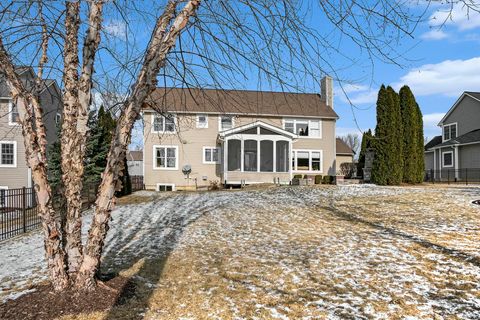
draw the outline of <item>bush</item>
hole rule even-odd
[[[218,190],[220,189],[219,182],[215,180],[216,181],[209,181],[208,191],[209,190]]]
[[[302,179],[303,177],[303,175],[299,174],[297,174],[292,177],[295,179]]]
[[[315,175],[315,184],[320,184],[322,183],[322,179],[323,179],[322,175]]]
[[[346,178],[351,178],[355,175],[356,169],[356,165],[353,163],[345,162],[340,164],[340,173]]]
[[[327,176],[323,176],[323,180],[322,183],[325,184],[332,184],[334,180],[334,177],[329,175],[325,175]]]

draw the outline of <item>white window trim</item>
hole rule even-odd
[[[319,124],[319,136],[301,136],[294,132],[294,134],[297,134],[299,139],[322,139],[323,123],[322,119],[312,119],[292,118],[283,118],[282,121],[282,126],[283,130],[286,130],[285,125],[286,122],[290,122],[293,121],[294,127],[294,131],[296,128],[296,124],[297,122],[302,123],[308,123],[309,128],[310,126],[310,122],[318,122]]]
[[[297,161],[295,160],[294,166],[290,163],[291,168],[292,172],[305,173],[323,173],[323,162],[324,164],[323,150],[302,149],[292,149],[292,154],[290,159],[291,163],[293,159],[297,159],[297,152],[308,152],[309,154],[309,170],[297,170]],[[317,171],[312,170],[312,152],[316,152],[320,153],[320,169],[321,170]]]
[[[169,183],[157,183],[156,186],[156,191],[159,192],[160,192],[159,190],[159,186],[170,186],[172,187],[172,191],[176,191],[176,189],[175,184]]]
[[[220,115],[218,118],[218,130],[219,132],[232,129],[235,128],[235,117],[232,115]],[[222,122],[221,124],[222,117],[230,117],[232,120],[232,127],[228,129],[222,129]]]
[[[9,168],[16,168],[17,166],[17,142],[15,141],[0,141],[0,167]],[[1,164],[1,144],[13,144],[14,148],[14,163],[12,164]]]
[[[174,171],[178,170],[179,157],[178,146],[172,145],[153,145],[153,170],[159,170]],[[156,156],[156,149],[159,148],[175,148],[176,156],[175,166],[174,168],[162,167],[157,167]]]
[[[163,126],[164,130],[160,131],[156,131],[155,129],[154,122],[156,117],[160,117],[164,118],[167,116],[165,115],[159,114],[157,113],[153,113],[151,117],[151,132],[153,133],[172,134],[176,134],[178,125],[177,121],[177,117],[176,114],[170,114],[173,119],[174,123],[174,131],[165,131],[165,121]]]
[[[12,126],[19,126],[20,124],[21,123],[15,122],[13,122],[12,112],[13,108],[13,103],[10,99],[8,106],[8,117],[9,125]]]
[[[196,117],[196,128],[203,129],[204,129],[208,128],[208,124],[209,120],[208,118],[209,118],[207,114],[197,114]],[[199,119],[200,116],[204,116],[206,120],[206,121],[205,125],[201,125]]]
[[[203,156],[202,154],[203,164],[220,164],[221,162],[221,150],[219,147],[215,147],[205,146],[202,148]],[[206,149],[216,149],[218,154],[217,161],[207,161],[205,157],[205,153]]]
[[[451,136],[451,131],[450,129],[449,139],[445,139],[445,127],[449,127],[454,125],[456,128],[456,136],[457,138],[459,136],[458,131],[458,124],[459,123],[456,122],[452,123],[446,124],[442,126],[442,142],[448,141],[452,139]]]
[[[454,164],[453,151],[446,151],[442,152],[442,167],[446,168],[450,168],[454,167]],[[452,164],[450,165],[445,165],[445,161],[443,160],[445,160],[444,155],[446,154],[451,154],[452,156]]]

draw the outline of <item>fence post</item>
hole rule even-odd
[[[26,187],[23,187],[22,190],[22,207],[23,225],[23,232],[25,233],[27,232],[26,223]]]

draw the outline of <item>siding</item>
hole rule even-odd
[[[160,134],[151,132],[151,126],[153,113],[145,112],[144,117],[145,122],[144,131],[144,152],[145,184],[147,189],[155,189],[157,183],[169,183],[177,186],[194,185],[196,180],[198,186],[207,186],[210,181],[221,181],[221,164],[203,164],[203,147],[219,147],[217,140],[219,125],[219,115],[208,115],[208,128],[196,128],[196,114],[177,114],[178,134],[170,134],[166,133]],[[299,138],[293,145],[293,149],[306,149],[323,150],[323,174],[335,174],[335,120],[322,120],[322,139],[306,138]],[[171,145],[178,146],[178,170],[153,170],[154,157],[153,145]],[[283,122],[283,117],[267,117],[237,116],[234,121],[234,126],[236,127],[254,122],[258,120],[282,128]],[[187,181],[181,170],[186,163],[192,166],[191,180]],[[264,178],[273,181],[273,177],[267,176]]]
[[[434,152],[427,152],[424,154],[425,170],[433,170],[434,168]]]
[[[449,116],[447,117],[443,123],[445,125],[452,123],[457,123],[457,136],[462,135],[476,129],[480,129],[480,102],[466,95],[459,103]]]
[[[353,161],[353,156],[345,155],[337,155],[336,158],[336,171],[337,173],[341,172],[341,168],[340,167],[342,163],[352,163]]]
[[[459,164],[461,169],[467,168],[480,168],[480,144],[471,144],[473,145],[469,145],[461,146],[459,148]]]

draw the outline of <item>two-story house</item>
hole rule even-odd
[[[19,115],[15,105],[12,100],[9,88],[4,78],[0,78],[0,189],[9,189],[25,187],[32,187],[32,182],[31,171],[26,162],[25,155],[24,139],[22,133],[21,125],[19,123]],[[54,80],[44,80],[42,89],[39,96],[43,111],[44,124],[46,128],[47,140],[49,144],[53,143],[57,138],[57,125],[60,121],[61,117],[62,103],[62,97],[60,89]],[[33,89],[35,85],[35,73],[31,67],[17,67],[16,71],[22,81],[27,88]]]
[[[208,90],[169,88],[158,88],[151,96],[143,109],[144,129],[144,181],[146,189],[159,190],[175,190],[196,186],[201,187],[208,186],[212,180],[227,185],[263,183],[289,183],[295,174],[324,175],[336,175],[336,146],[335,125],[338,117],[333,108],[333,96],[332,79],[326,76],[322,81],[322,94],[314,94],[229,90]]]
[[[462,180],[467,179],[469,168],[471,175],[480,169],[480,92],[464,92],[438,124],[442,129],[442,136],[437,136],[425,145],[425,166],[426,170],[431,172],[432,178],[439,180],[453,179]]]

